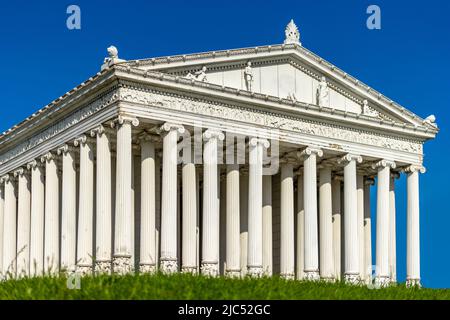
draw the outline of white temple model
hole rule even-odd
[[[407,201],[407,285],[420,285],[419,176],[425,172],[423,146],[426,141],[435,138],[438,129],[434,115],[423,119],[314,54],[300,44],[300,33],[292,20],[286,28],[284,44],[128,61],[119,59],[117,48],[111,47],[99,73],[0,135],[0,272],[3,279],[66,272],[90,273],[185,272],[235,277],[279,274],[287,279],[332,281],[342,279],[350,283],[370,282],[373,272],[378,285],[396,282],[396,202]],[[407,175],[407,199],[396,198],[394,184],[399,175]],[[371,218],[370,189],[375,182],[377,186],[376,222]],[[371,226],[376,225],[376,241],[372,243]],[[376,257],[372,258],[372,246],[376,247]]]

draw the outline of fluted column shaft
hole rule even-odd
[[[294,259],[295,253],[294,240],[294,197],[293,174],[293,163],[283,163],[281,166],[281,204],[280,208],[281,216],[280,253],[280,276],[286,279],[294,279],[295,273],[295,263]]]
[[[320,278],[319,271],[319,255],[317,207],[317,156],[321,157],[324,153],[319,149],[308,148],[303,151],[304,158],[304,199],[305,221],[304,241],[305,251],[305,258],[304,277],[308,280],[317,280]]]
[[[364,262],[364,258],[365,254],[364,252],[365,248],[364,225],[364,178],[363,174],[357,173],[357,188],[356,192],[357,198],[357,213],[358,243],[359,272],[360,278],[363,281],[366,277],[366,268]]]
[[[155,144],[160,138],[145,134],[140,137],[141,157],[141,217],[140,226],[141,230],[140,235],[140,272],[147,272],[152,273],[156,271],[156,229],[155,225],[156,221],[156,216],[155,212],[156,206],[156,185],[155,162],[156,158],[155,149]]]
[[[15,182],[12,175],[7,175],[2,178],[5,184],[4,189],[5,196],[4,205],[4,218],[3,241],[3,276],[7,278],[14,278],[16,275],[16,256],[17,252],[16,241],[16,230],[17,226],[16,215],[17,203]]]
[[[18,193],[17,232],[17,254],[16,258],[17,264],[17,276],[28,276],[30,269],[29,259],[30,239],[30,229],[31,207],[31,190],[29,172],[22,168],[21,168],[14,172],[14,176],[18,179]]]
[[[2,278],[3,272],[3,244],[4,224],[4,203],[5,198],[4,191],[4,184],[2,179],[0,177],[0,279]]]
[[[273,270],[273,238],[272,215],[272,175],[264,175],[263,177],[262,206],[263,204],[262,213],[262,219],[263,237],[262,241],[263,257],[263,273],[268,276],[272,276]]]
[[[76,181],[76,171],[75,152],[72,147],[65,145],[58,149],[58,155],[62,155],[62,207],[63,209],[61,215],[61,269],[70,272],[75,271],[76,261],[76,236],[77,232],[76,228],[77,214],[77,206],[76,202],[77,198]]]
[[[77,245],[77,272],[84,274],[91,273],[93,268],[93,243],[94,195],[94,157],[92,143],[88,141],[86,136],[83,136],[75,141],[75,146],[80,146],[80,169],[79,192],[79,201]]]
[[[399,173],[392,173],[390,178],[389,199],[389,203],[390,207],[389,212],[389,267],[390,281],[396,284],[397,280],[396,259],[396,211],[395,188],[395,180]]]
[[[342,242],[341,231],[342,225],[341,196],[341,177],[335,177],[332,182],[332,207],[333,241],[333,248],[334,270],[334,275],[335,279],[340,280],[341,278],[341,250]]]
[[[370,186],[374,183],[374,179],[369,178],[365,180],[364,187],[364,247],[365,245],[364,254],[364,264],[366,272],[366,282],[371,281],[372,277],[372,243],[371,234],[372,236],[371,227],[371,216],[370,193]]]
[[[31,170],[31,219],[30,242],[30,276],[38,276],[43,274],[44,268],[44,224],[45,219],[44,215],[45,209],[45,186],[44,169],[40,162],[35,160],[28,164],[28,169]]]
[[[112,264],[112,191],[112,168],[110,138],[104,127],[101,124],[99,127],[91,131],[91,136],[96,138],[96,221],[95,229],[96,245],[96,250],[95,271],[101,273],[107,273],[111,272]]]
[[[419,212],[420,208],[419,203],[419,172],[424,174],[425,170],[423,167],[411,166],[406,169],[407,174],[407,268],[406,283],[408,287],[421,285],[420,280],[420,217]]]
[[[48,153],[40,160],[45,163],[45,214],[44,231],[45,229],[44,238],[44,273],[56,274],[58,270],[60,258],[59,253],[59,183],[58,168],[55,157],[52,153]]]
[[[234,277],[240,277],[240,197],[239,174],[239,164],[231,164],[227,166],[226,197],[227,201],[226,208],[226,264],[227,268],[226,272],[227,276]]]
[[[197,260],[197,185],[196,178],[197,180],[196,168],[192,158],[190,160],[183,164],[182,169],[182,271],[196,274],[198,265]]]
[[[359,252],[358,221],[358,210],[357,187],[357,181],[356,162],[362,162],[361,157],[348,154],[341,159],[341,161],[344,165],[344,208],[345,252],[345,268],[344,273],[345,281],[352,284],[360,282]]]
[[[203,193],[203,213],[202,262],[202,273],[209,276],[217,276],[219,272],[219,224],[218,177],[217,169],[218,157],[218,141],[224,139],[223,133],[209,129],[203,135],[205,143],[203,157],[204,162]]]
[[[177,215],[177,157],[178,154],[177,149],[178,134],[184,133],[184,128],[178,125],[169,123],[165,123],[160,129],[163,136],[163,156],[162,179],[162,193],[161,216],[161,256],[160,261],[161,271],[165,273],[173,273],[178,271],[177,246],[177,230],[178,226]]]
[[[305,252],[304,237],[305,226],[304,203],[304,187],[303,170],[300,169],[297,173],[298,176],[297,181],[297,212],[296,210],[297,218],[297,228],[296,251],[296,279],[301,281],[304,277],[304,271],[305,261],[304,256]]]
[[[332,209],[332,197],[331,174],[331,167],[325,166],[320,169],[319,190],[319,213],[320,257],[320,275],[322,279],[334,279],[333,242]]]
[[[266,139],[251,138],[249,142],[249,190],[248,195],[249,199],[248,206],[248,253],[247,260],[248,275],[259,277],[263,274],[263,250],[262,246],[263,242],[263,219],[262,215],[263,181],[263,154],[264,148],[269,148],[269,143]]]
[[[395,168],[395,163],[383,160],[374,165],[378,170],[377,189],[377,203],[376,248],[376,284],[383,286],[389,284],[390,280],[389,273],[389,213],[390,207],[389,198],[390,176],[390,167]]]
[[[132,209],[132,144],[132,126],[136,126],[140,123],[137,119],[120,117],[114,124],[117,128],[117,140],[116,163],[116,182],[115,223],[114,244],[113,267],[113,271],[120,274],[128,273],[132,271],[134,266],[131,258],[133,253],[133,245],[134,241],[132,228],[134,219],[134,212]]]

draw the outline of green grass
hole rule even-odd
[[[381,289],[369,289],[364,286],[348,286],[341,283],[318,283],[291,281],[287,281],[277,277],[257,279],[246,279],[208,278],[183,274],[168,276],[158,274],[153,276],[149,275],[111,276],[86,277],[81,279],[81,286],[79,290],[67,288],[67,278],[59,277],[31,278],[5,281],[0,283],[0,299],[198,299],[202,300],[207,299],[450,299],[450,290],[424,289],[409,289],[402,285]]]

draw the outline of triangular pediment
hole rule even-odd
[[[287,99],[351,113],[361,114],[374,118],[417,126],[425,124],[434,127],[432,123],[424,123],[424,120],[384,96],[301,46],[295,45],[283,45],[242,49],[151,59],[128,61],[130,65],[141,69],[158,71],[182,77],[190,77],[194,80],[198,80],[221,86]],[[324,100],[321,93],[326,92]],[[247,80],[251,74],[251,83]],[[326,85],[322,85],[324,76]],[[251,62],[250,69],[247,62]]]

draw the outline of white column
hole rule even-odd
[[[365,252],[364,254],[365,247],[364,226],[364,175],[361,173],[357,173],[357,188],[356,192],[357,196],[357,211],[358,245],[359,270],[360,280],[366,279],[366,267],[364,261]]]
[[[389,270],[390,280],[393,284],[397,282],[396,257],[396,212],[395,189],[395,179],[399,178],[399,173],[393,172],[390,177],[389,198],[390,209],[389,210]]]
[[[331,167],[328,165],[322,165],[320,169],[319,188],[319,233],[320,237],[319,241],[320,255],[320,277],[326,280],[330,280],[334,279],[333,243],[332,206],[332,196],[331,173]]]
[[[226,265],[227,266],[226,275],[232,277],[239,277],[241,269],[240,268],[240,197],[239,174],[239,164],[229,164],[227,167],[227,173],[226,198],[227,202],[226,207]]]
[[[45,163],[45,210],[44,231],[45,229],[44,238],[44,273],[55,274],[58,272],[59,264],[59,190],[59,175],[57,161],[53,153],[49,152],[41,158],[41,162]]]
[[[196,168],[192,157],[188,157],[186,161],[182,166],[182,271],[189,273],[196,274],[198,266],[197,263],[197,189],[197,179]],[[188,151],[191,152],[190,146]]]
[[[408,173],[407,178],[407,266],[406,283],[407,287],[420,286],[420,219],[419,212],[420,208],[419,203],[419,173],[425,173],[425,168],[419,166],[411,165],[404,171]]]
[[[273,243],[272,210],[272,175],[263,175],[263,192],[262,190],[263,197],[262,199],[263,203],[262,214],[263,222],[262,220],[263,234],[262,244],[263,252],[263,269],[264,275],[268,276],[272,276],[273,270]]]
[[[224,139],[224,135],[222,132],[209,129],[204,132],[203,137],[205,143],[203,157],[204,162],[203,193],[203,212],[202,263],[201,270],[202,274],[210,276],[217,276],[219,273],[219,218],[217,169],[218,155],[218,141]]]
[[[304,274],[304,279],[314,281],[320,279],[319,270],[319,253],[317,211],[317,157],[321,157],[323,154],[322,150],[309,147],[302,152],[304,159],[304,207],[305,215],[304,222],[305,226],[304,237],[304,242],[305,252],[304,257],[305,261]]]
[[[372,276],[372,243],[371,234],[372,236],[371,227],[371,217],[370,194],[370,186],[374,184],[374,180],[371,178],[366,178],[364,185],[364,247],[365,245],[364,254],[364,264],[366,272],[366,282],[371,282]]]
[[[145,133],[139,137],[140,141],[141,155],[141,205],[140,236],[140,252],[139,271],[142,273],[152,273],[156,272],[156,225],[156,216],[155,212],[156,208],[156,185],[155,162],[156,158],[155,149],[155,143],[159,142],[160,138]]]
[[[100,273],[110,273],[112,266],[112,192],[112,164],[111,155],[110,136],[106,129],[103,125],[99,125],[98,127],[91,131],[91,137],[96,138],[96,204],[95,235],[96,239],[95,254],[95,272]]]
[[[117,129],[116,173],[116,196],[114,245],[113,264],[113,272],[120,274],[125,274],[133,271],[134,265],[132,259],[133,241],[132,237],[134,233],[132,231],[134,216],[132,209],[132,198],[131,200],[132,191],[132,126],[139,126],[139,121],[135,118],[128,118],[121,116],[113,123]]]
[[[30,270],[29,257],[30,235],[31,202],[31,193],[30,178],[28,170],[21,168],[14,172],[15,179],[18,179],[18,198],[17,227],[17,253],[16,257],[17,265],[17,276],[28,276]]]
[[[336,280],[341,280],[341,247],[342,245],[341,228],[342,213],[341,208],[341,183],[342,177],[338,176],[334,176],[332,183],[332,207],[333,241],[333,248],[334,270],[334,276]]]
[[[38,276],[43,274],[44,270],[44,228],[45,196],[45,186],[44,169],[42,163],[34,160],[27,165],[27,169],[31,170],[31,210],[30,243],[30,276]]]
[[[280,216],[281,223],[280,246],[280,277],[287,279],[294,279],[295,275],[295,263],[294,259],[295,253],[294,240],[294,197],[293,174],[293,164],[288,162],[281,165],[281,193]]]
[[[390,169],[395,167],[395,163],[387,160],[382,160],[372,166],[374,169],[378,169],[377,188],[377,202],[376,247],[376,284],[380,286],[385,286],[390,283],[389,270],[389,212],[390,208],[389,197],[390,173]]]
[[[5,201],[4,192],[4,185],[3,180],[0,176],[0,279],[2,279],[3,273],[3,238],[4,226],[3,228],[4,222],[4,199]]]
[[[263,242],[263,219],[262,215],[263,181],[263,156],[264,148],[268,148],[270,144],[268,140],[255,138],[251,138],[249,142],[249,190],[248,195],[249,199],[248,206],[248,250],[247,263],[248,273],[250,276],[259,277],[263,275],[263,250],[262,246]]]
[[[304,272],[305,262],[304,255],[305,251],[304,240],[304,233],[305,229],[304,225],[305,221],[304,210],[304,187],[303,170],[302,168],[297,171],[297,212],[296,210],[297,218],[297,224],[296,255],[296,280],[304,280]]]
[[[248,197],[243,195],[248,195],[248,172],[245,168],[241,168],[240,173],[240,192],[243,196],[239,197],[240,203],[240,260],[241,276],[245,277],[247,273],[247,266],[248,232]]]
[[[162,178],[162,193],[161,216],[161,227],[160,244],[161,248],[160,265],[161,271],[165,273],[174,273],[178,271],[177,246],[177,230],[178,226],[177,221],[177,149],[178,134],[184,133],[184,127],[180,125],[170,123],[166,123],[159,129],[163,137],[163,155]]]
[[[348,154],[340,159],[340,163],[344,164],[344,214],[345,260],[344,277],[346,282],[352,284],[359,283],[360,279],[359,256],[358,219],[357,180],[356,163],[362,163],[362,157]]]
[[[76,202],[77,198],[76,181],[76,167],[75,152],[74,148],[66,144],[57,149],[58,156],[62,156],[62,207],[63,209],[61,213],[61,270],[69,273],[75,271],[76,261],[76,236],[77,232],[76,228],[77,216],[77,206]]]
[[[79,191],[78,218],[77,249],[77,263],[76,270],[81,274],[88,274],[93,272],[93,239],[94,199],[94,155],[92,145],[85,134],[74,141],[74,147],[80,147],[80,168]]]
[[[16,247],[16,234],[17,222],[16,218],[17,210],[17,203],[15,182],[12,175],[8,174],[0,178],[5,185],[4,190],[5,195],[4,206],[4,218],[3,241],[3,276],[8,279],[16,277],[16,256],[17,252]]]

